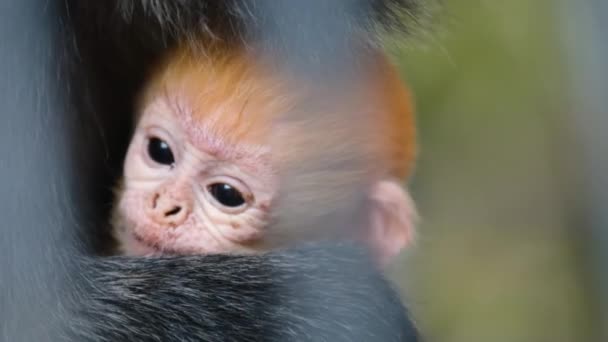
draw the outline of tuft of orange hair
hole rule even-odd
[[[382,91],[387,105],[386,134],[388,153],[389,165],[391,165],[390,174],[401,179],[407,179],[413,172],[417,152],[416,131],[416,126],[414,112],[414,104],[411,92],[399,76],[397,69],[385,60]]]
[[[391,177],[406,181],[413,172],[417,153],[416,128],[413,99],[410,90],[400,76],[397,68],[392,64],[384,53],[377,52],[372,54],[367,73],[368,82],[367,91],[372,93],[373,105],[377,107],[372,111],[378,118],[375,122],[376,132],[372,135],[379,144],[379,152],[382,164],[386,166],[385,172]]]

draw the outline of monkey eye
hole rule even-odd
[[[227,207],[234,208],[239,207],[246,203],[246,201],[242,193],[237,189],[229,184],[225,183],[214,183],[207,186],[208,192],[221,204]]]
[[[148,147],[147,149],[149,157],[154,161],[160,164],[165,165],[173,165],[175,162],[174,156],[168,143],[161,139],[156,137],[151,137],[148,142]]]

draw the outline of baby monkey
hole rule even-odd
[[[262,65],[244,51],[213,49],[200,53],[187,49],[179,49],[154,74],[143,93],[137,110],[136,127],[124,162],[124,176],[117,190],[112,218],[113,236],[118,241],[118,253],[136,256],[150,256],[171,254],[248,253],[260,252],[299,240],[288,232],[277,233],[266,229],[273,220],[280,186],[280,170],[286,159],[299,157],[288,141],[276,141],[297,134],[327,134],[327,132],[304,132],[275,124],[280,115],[294,109],[300,94],[291,87],[287,76]],[[375,143],[370,149],[379,157],[369,167],[371,180],[368,194],[370,222],[363,232],[343,232],[343,239],[363,240],[380,259],[389,260],[411,241],[415,211],[408,195],[400,184],[409,176],[415,154],[414,129],[410,96],[394,69],[382,53],[372,59],[376,70],[367,90],[373,93],[376,126],[367,128]],[[359,103],[344,105],[342,110],[358,110]],[[278,244],[272,235],[283,235]]]

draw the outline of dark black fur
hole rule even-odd
[[[150,263],[116,257],[90,265],[86,274],[88,283],[97,285],[88,290],[80,306],[79,320],[71,322],[76,334],[75,341],[305,341],[417,341],[415,330],[396,294],[385,281],[356,249],[346,246],[311,247],[260,256],[235,257],[217,256],[160,259]]]
[[[418,0],[359,0],[330,3],[322,0],[308,0],[303,13],[298,5],[298,1],[290,0],[230,0],[216,1],[182,0],[167,1],[159,0],[108,0],[101,3],[71,1],[71,11],[76,14],[85,16],[89,22],[90,29],[105,31],[110,36],[117,33],[123,35],[137,35],[139,42],[165,44],[174,39],[194,35],[204,34],[220,40],[241,40],[244,33],[258,30],[269,22],[281,19],[264,12],[269,6],[287,9],[291,7],[299,10],[299,15],[307,15],[307,10],[318,8],[336,12],[330,13],[338,20],[346,20],[351,28],[375,34],[378,30],[408,32],[424,9],[423,2]],[[348,11],[340,13],[344,8]]]
[[[150,66],[180,38],[202,34],[229,42],[249,38],[286,43],[284,31],[306,40],[307,25],[298,25],[298,18],[309,24],[314,16],[288,14],[289,21],[282,20],[272,8],[275,1],[123,0],[86,1],[3,0],[0,24],[3,46],[0,56],[2,121],[0,139],[0,187],[3,221],[0,249],[0,341],[287,341],[417,341],[415,329],[400,301],[381,274],[366,262],[366,256],[347,246],[320,246],[249,257],[219,256],[152,259],[102,258],[80,255],[83,250],[91,252],[98,240],[84,246],[78,242],[103,226],[111,198],[108,192],[119,171],[130,130],[133,100]],[[344,25],[367,33],[379,22],[391,27],[398,22],[395,8],[415,9],[414,0],[358,1],[364,7],[348,7],[356,10],[339,14],[331,25]],[[336,38],[318,41],[317,52],[334,45]],[[310,6],[332,6],[324,0],[314,0]],[[299,27],[296,33],[282,29],[285,25]],[[329,30],[316,26],[317,34]],[[317,25],[331,24],[326,19]]]

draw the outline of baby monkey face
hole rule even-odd
[[[264,235],[264,227],[268,225],[270,208],[277,191],[275,174],[270,164],[270,152],[267,147],[245,136],[235,137],[236,128],[228,122],[217,118],[227,116],[226,112],[206,115],[204,120],[164,97],[144,109],[132,140],[125,160],[123,188],[114,215],[116,234],[126,254],[134,255],[187,254],[207,253],[246,252],[255,251],[255,245]],[[221,111],[231,111],[230,107],[223,107]],[[252,126],[247,129],[253,132]]]

